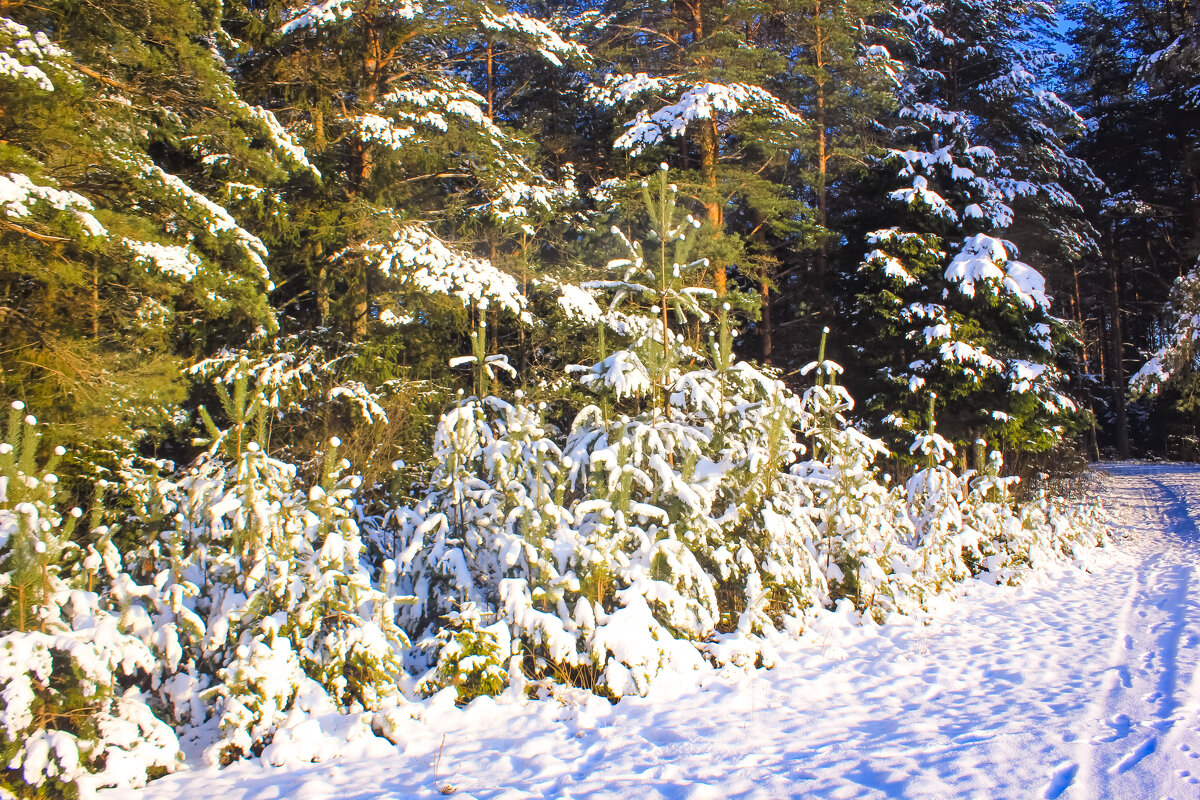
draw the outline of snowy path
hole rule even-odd
[[[840,630],[823,644],[810,639],[787,647],[776,670],[713,672],[699,689],[659,690],[651,697],[611,705],[594,698],[574,704],[477,702],[463,711],[435,703],[411,729],[411,740],[397,748],[378,741],[336,761],[283,768],[241,764],[219,773],[193,770],[158,781],[140,792],[110,792],[111,800],[322,798],[377,800],[443,796],[482,798],[584,797],[757,798],[1130,798],[1200,798],[1200,489],[1200,468],[1125,464],[1112,467],[1105,504],[1125,523],[1118,544],[1097,558],[1092,575],[1066,567],[1018,589],[973,585],[963,600],[934,609],[926,625],[912,620],[878,629]]]

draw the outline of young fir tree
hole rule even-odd
[[[431,667],[430,683],[453,683],[469,695],[482,685],[462,651],[493,654],[502,639],[511,649],[510,680],[524,672],[538,678],[555,671],[587,677],[613,696],[641,692],[663,670],[693,669],[699,662],[699,643],[736,631],[745,636],[773,628],[789,609],[805,609],[821,601],[825,585],[809,548],[815,534],[797,477],[785,472],[800,446],[791,428],[800,413],[799,401],[778,382],[744,363],[730,363],[714,335],[710,345],[712,369],[688,364],[705,356],[689,348],[682,333],[691,319],[712,320],[698,300],[714,290],[693,285],[701,264],[689,261],[689,242],[701,224],[678,209],[666,169],[647,181],[645,197],[650,234],[640,243],[619,233],[629,256],[612,264],[618,279],[585,284],[609,306],[602,319],[622,322],[623,336],[610,329],[616,349],[593,365],[573,368],[592,401],[555,410],[554,415],[572,420],[568,429],[552,428],[546,409],[525,402],[470,398],[443,418],[434,447],[438,464],[424,501],[394,517],[400,533],[395,551],[404,590],[420,599],[401,614],[408,629],[421,638],[436,633],[438,616],[471,610],[458,632],[430,639],[445,652]],[[751,644],[727,652],[726,658],[754,660],[761,649]],[[479,620],[503,627],[505,635],[486,634]]]
[[[23,403],[14,402],[9,412],[6,436],[0,442],[0,687],[5,703],[0,713],[0,788],[28,796],[69,797],[111,785],[135,786],[180,764],[179,743],[174,732],[157,717],[142,689],[157,669],[155,654],[131,631],[130,618],[98,591],[122,570],[121,560],[102,528],[84,552],[74,541],[80,509],[63,510],[55,468],[65,451],[59,446],[46,462],[38,454],[42,433],[34,417],[25,414]]]
[[[267,455],[271,398],[263,387],[240,375],[218,390],[230,428],[221,431],[202,410],[210,438],[208,450],[172,480],[160,480],[125,523],[154,533],[134,555],[153,582],[132,588],[126,580],[113,588],[144,620],[138,633],[156,657],[155,698],[163,714],[210,763],[223,763],[260,751],[274,736],[286,743],[289,727],[313,714],[377,711],[399,701],[407,680],[401,660],[408,641],[395,622],[396,599],[377,588],[392,581],[389,564],[370,565],[354,514],[360,478],[344,474],[349,464],[339,457],[336,437],[325,448],[319,480],[306,488],[295,466]]]

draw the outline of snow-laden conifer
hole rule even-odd
[[[1017,4],[917,1],[900,5],[901,27],[907,27],[906,68],[899,92],[901,125],[885,158],[899,185],[889,193],[895,223],[867,233],[867,254],[857,271],[869,287],[855,303],[858,323],[880,328],[887,356],[867,355],[878,368],[875,395],[867,400],[874,416],[892,423],[882,431],[899,446],[922,429],[924,398],[932,390],[957,410],[944,416],[942,432],[968,451],[977,437],[1039,449],[1052,447],[1068,432],[1077,405],[1063,390],[1065,377],[1055,360],[1056,344],[1066,333],[1065,323],[1052,315],[1045,277],[1031,263],[1077,260],[1096,248],[1072,191],[1097,184],[1088,167],[1066,152],[1066,142],[1084,129],[1081,117],[1044,84],[1046,56],[1027,43]],[[1024,262],[1008,235],[1038,226],[1039,262]],[[1036,16],[1047,12],[1041,6],[1031,9]]]
[[[103,786],[135,786],[180,764],[180,748],[175,732],[155,715],[151,697],[143,693],[147,679],[157,674],[157,656],[135,633],[122,608],[97,591],[109,575],[122,572],[123,564],[102,530],[97,530],[95,543],[82,550],[71,537],[81,516],[78,507],[67,512],[59,506],[57,477],[53,471],[63,452],[61,447],[44,463],[38,456],[40,431],[21,403],[12,403],[5,440],[0,443],[0,657],[0,758],[3,764],[0,785],[20,792],[33,791],[55,796],[89,795]]]
[[[160,520],[156,537],[141,554],[153,579],[149,585],[122,584],[130,602],[145,610],[143,637],[159,658],[156,694],[167,716],[193,746],[202,747],[213,762],[240,757],[270,741],[276,733],[313,715],[355,710],[372,711],[399,701],[406,680],[401,661],[407,641],[395,622],[395,599],[377,589],[354,515],[358,476],[343,475],[349,465],[336,455],[340,442],[331,439],[324,454],[321,480],[308,488],[298,479],[296,467],[271,457],[264,451],[270,400],[243,375],[221,394],[232,427],[222,432],[206,416],[210,437],[209,449],[181,475],[157,485],[144,521]]]

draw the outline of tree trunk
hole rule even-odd
[[[100,302],[99,301],[99,274],[98,265],[93,261],[91,289],[91,331],[93,340],[98,340],[99,336]]]
[[[1110,252],[1109,269],[1111,300],[1110,308],[1112,339],[1112,371],[1116,421],[1116,437],[1118,454],[1121,459],[1128,459],[1130,454],[1128,436],[1127,391],[1123,359],[1124,345],[1121,314],[1119,265],[1115,253]]]
[[[328,266],[323,262],[318,268],[316,280],[316,287],[317,305],[320,325],[324,326],[329,324],[330,306],[330,296],[328,282]]]
[[[349,275],[350,312],[351,316],[349,330],[352,341],[360,341],[365,337],[368,320],[369,299],[368,272],[366,265],[362,264]],[[364,59],[358,103],[361,111],[369,111],[375,106],[379,91],[380,71],[384,56],[379,36],[372,33],[368,38],[366,53]],[[358,138],[352,145],[355,167],[352,191],[359,194],[366,192],[373,172],[374,156],[372,145]]]
[[[719,156],[719,136],[716,119],[712,118],[698,121],[698,145],[700,153],[700,164],[701,180],[705,193],[704,202],[706,218],[711,225],[714,238],[721,235],[723,228],[723,211],[717,183],[717,164]],[[697,0],[690,7],[693,46],[697,46],[703,41],[704,35],[701,2]],[[726,296],[726,284],[725,265],[718,263],[714,265],[714,286],[719,302]],[[697,64],[701,67],[705,66],[706,59],[701,59]]]
[[[771,365],[773,354],[773,336],[772,303],[769,289],[769,285],[765,275],[760,284],[761,321],[761,358],[764,364]]]
[[[495,93],[494,82],[494,52],[492,42],[488,40],[486,46],[486,112],[489,119],[494,116],[494,97]]]
[[[815,11],[816,17],[814,47],[817,71],[816,88],[816,103],[814,123],[817,135],[817,179],[815,188],[817,207],[817,222],[820,228],[815,261],[815,277],[816,289],[821,299],[822,310],[826,310],[826,283],[828,256],[828,241],[825,235],[825,231],[828,220],[827,211],[827,186],[828,162],[826,116],[826,98],[825,81],[821,74],[825,66],[824,51],[824,32],[819,20],[822,9],[818,1]]]
[[[365,263],[361,263],[352,273],[351,290],[353,300],[351,307],[351,337],[353,341],[360,341],[365,338],[368,319],[369,293],[368,282],[368,271]]]

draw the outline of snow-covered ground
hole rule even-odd
[[[190,770],[159,780],[142,790],[107,792],[105,800],[266,800],[270,798],[369,800],[452,796],[466,798],[636,797],[703,798],[1169,798],[1200,798],[1200,591],[1194,571],[1200,557],[1200,469],[1193,466],[1124,464],[1110,467],[1104,502],[1117,518],[1117,544],[1093,558],[1088,571],[1064,566],[1016,589],[972,584],[960,600],[943,602],[922,619],[906,619],[878,628],[849,627],[843,617],[829,613],[802,641],[779,643],[779,666],[770,670],[726,670],[656,688],[648,698],[627,698],[615,706],[580,691],[545,703],[483,699],[457,710],[445,695],[413,709],[422,717],[404,726],[401,746],[365,735],[346,745],[341,757],[309,764],[303,741],[275,748],[276,759],[291,755],[296,763],[278,768],[245,762],[220,771]]]

